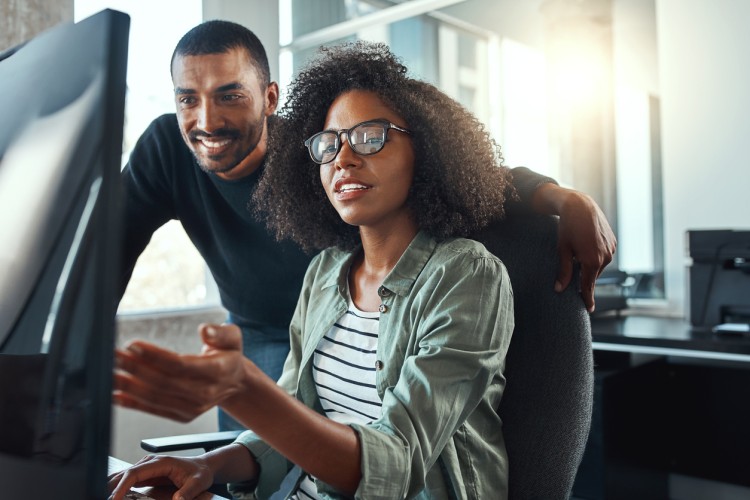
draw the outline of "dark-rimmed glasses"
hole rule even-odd
[[[323,164],[333,161],[340,151],[342,144],[340,137],[342,133],[346,133],[348,143],[354,152],[360,155],[372,155],[382,150],[386,142],[388,131],[392,129],[408,134],[412,132],[383,119],[365,121],[355,125],[349,129],[333,130],[325,130],[312,136],[304,142],[313,161],[318,164]]]

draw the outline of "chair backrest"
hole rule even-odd
[[[564,292],[556,293],[553,286],[559,263],[557,251],[557,217],[515,214],[507,219],[495,222],[475,237],[503,261],[507,268],[514,291],[515,313],[515,328],[507,357],[506,372],[507,386],[498,411],[502,419],[509,461],[509,499],[565,499],[569,497],[590,430],[593,399],[593,360],[589,317],[579,293],[577,277]]]

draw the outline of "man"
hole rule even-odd
[[[288,327],[310,256],[291,243],[277,242],[246,206],[263,171],[269,127],[284,125],[274,116],[279,98],[278,84],[271,81],[265,48],[253,33],[240,25],[224,21],[209,21],[190,30],[177,44],[171,63],[177,113],[159,116],[141,136],[122,175],[125,191],[125,229],[121,289],[123,293],[136,261],[156,229],[171,219],[178,219],[205,260],[219,288],[222,304],[229,313],[228,321],[242,327],[244,354],[270,376],[278,380],[289,348]],[[588,308],[593,309],[593,282],[614,253],[615,239],[605,218],[590,196],[556,186],[552,180],[525,169],[514,169],[514,182],[524,208],[561,216],[560,254],[561,269],[556,288],[562,290],[571,280],[573,256],[582,264],[582,294]],[[219,428],[225,430],[241,427],[220,410]]]

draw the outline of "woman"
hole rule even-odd
[[[299,485],[298,498],[350,496],[365,498],[506,498],[508,466],[500,421],[495,411],[504,389],[503,365],[513,326],[512,293],[504,265],[477,242],[460,238],[501,215],[509,186],[507,169],[499,168],[501,156],[478,121],[460,106],[431,85],[406,77],[406,70],[385,46],[358,43],[328,50],[294,81],[283,113],[288,123],[271,139],[267,170],[253,199],[279,237],[290,237],[306,248],[328,248],[311,262],[291,327],[291,351],[278,387],[241,354],[239,333],[234,326],[202,325],[205,348],[201,356],[180,356],[139,341],[118,354],[115,400],[120,405],[186,421],[217,404],[252,430],[227,447],[193,458],[149,457],[112,481],[114,498],[120,499],[130,486],[148,484],[165,476],[180,489],[174,498],[192,498],[215,482],[230,482],[235,496],[272,493],[294,463],[307,473]]]

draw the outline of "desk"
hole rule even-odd
[[[750,337],[718,336],[707,330],[693,329],[682,319],[624,315],[591,318],[595,366],[595,402],[591,433],[574,491],[574,496],[589,499],[647,498],[659,499],[668,498],[669,474],[680,474],[750,487]],[[648,360],[639,364],[633,354],[648,354]]]
[[[684,319],[640,316],[593,316],[592,321],[593,349],[601,351],[611,351],[697,358],[745,362],[750,363],[750,337],[723,335],[717,335],[706,329],[694,329]]]

